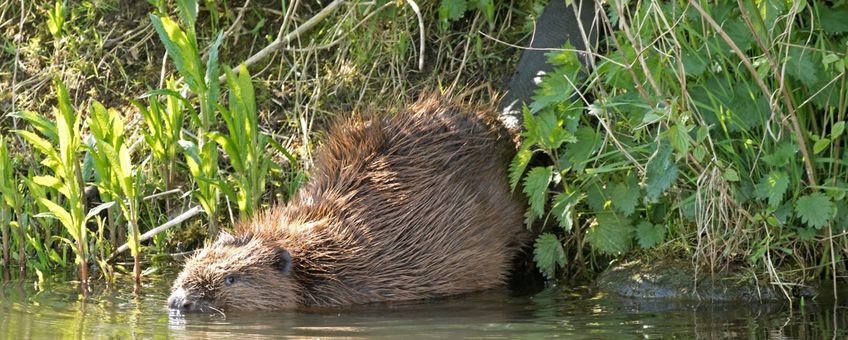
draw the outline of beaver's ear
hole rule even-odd
[[[292,258],[289,252],[284,249],[280,248],[276,251],[275,257],[274,267],[281,271],[283,274],[287,274],[291,271],[292,263]]]

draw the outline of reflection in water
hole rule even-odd
[[[341,338],[377,337],[388,338],[454,338],[458,337],[521,338],[564,336],[571,338],[649,338],[662,337],[701,338],[735,337],[756,338],[843,338],[847,336],[848,307],[821,301],[791,308],[786,304],[719,304],[625,299],[597,294],[586,289],[564,289],[552,288],[531,296],[516,297],[503,290],[421,303],[394,303],[335,309],[318,309],[298,312],[182,315],[170,314],[164,307],[169,281],[161,278],[147,279],[141,295],[133,296],[131,282],[117,288],[95,287],[87,300],[82,299],[74,285],[59,281],[47,283],[45,291],[36,292],[31,283],[5,283],[0,290],[0,339],[114,337],[123,338],[255,338],[267,336]]]

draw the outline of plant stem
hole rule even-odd
[[[6,220],[10,209],[1,202],[0,202],[3,206],[0,212],[0,222],[2,225],[2,260],[0,263],[1,267],[6,267],[8,265],[10,257],[9,248],[10,248],[9,241],[9,235],[10,231],[9,225]]]

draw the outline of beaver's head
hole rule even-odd
[[[175,281],[168,302],[169,309],[183,312],[196,311],[272,310],[293,308],[297,301],[297,286],[291,276],[292,260],[290,253],[271,242],[258,237],[246,236],[236,237],[223,232],[215,242],[187,261],[183,270]]]

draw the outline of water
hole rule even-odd
[[[164,305],[171,276],[147,279],[141,295],[133,295],[131,284],[127,282],[111,289],[95,285],[92,295],[84,303],[74,285],[57,279],[46,283],[43,291],[38,291],[31,282],[4,283],[0,292],[0,339],[57,338],[182,338],[245,339],[274,337],[303,338],[385,338],[390,339],[437,338],[551,338],[586,339],[609,338],[622,339],[651,338],[770,338],[775,339],[848,338],[848,304],[816,301],[790,307],[786,303],[764,304],[721,304],[636,300],[601,295],[586,288],[552,288],[527,296],[515,296],[506,291],[492,291],[429,302],[373,305],[350,308],[270,313],[243,313],[175,316],[169,314]]]

